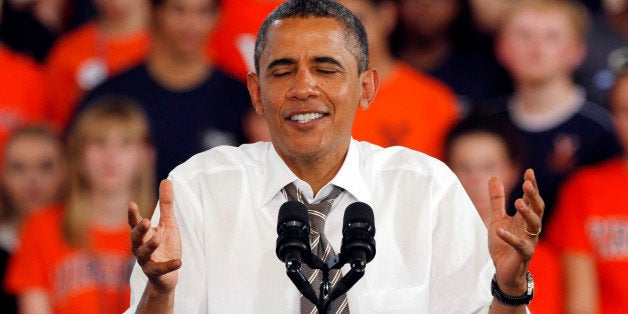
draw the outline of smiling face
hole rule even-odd
[[[351,135],[351,128],[357,107],[367,109],[375,94],[377,87],[377,75],[371,68],[359,74],[356,56],[350,51],[345,30],[342,25],[332,18],[289,18],[274,22],[267,30],[267,43],[259,58],[259,74],[249,74],[248,86],[252,101],[257,113],[265,116],[269,127],[273,144],[279,154],[293,170],[300,165],[316,163],[336,163],[339,168],[347,151]]]

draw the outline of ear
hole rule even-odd
[[[572,72],[579,68],[582,63],[583,63],[586,56],[587,48],[587,46],[585,42],[581,42],[574,44],[574,48],[572,49],[570,54],[569,63],[568,62],[570,72]]]
[[[377,71],[373,68],[369,68],[360,75],[360,79],[362,87],[362,93],[359,104],[359,108],[363,110],[367,110],[372,102],[375,98],[378,89],[379,81]]]
[[[264,111],[261,99],[259,80],[259,76],[253,72],[249,72],[247,76],[247,88],[249,92],[252,104],[255,110],[258,115],[263,115]]]

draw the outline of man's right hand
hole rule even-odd
[[[178,270],[181,266],[181,240],[177,223],[174,213],[174,199],[172,182],[166,179],[160,183],[159,192],[160,218],[157,227],[151,228],[150,220],[140,216],[138,205],[130,201],[128,216],[129,224],[132,229],[131,235],[132,251],[143,271],[147,276],[152,289],[161,294],[168,294],[173,292],[178,280]]]

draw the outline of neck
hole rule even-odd
[[[145,10],[138,10],[132,14],[127,14],[118,16],[106,17],[99,20],[99,24],[100,28],[105,35],[109,37],[122,37],[137,33],[145,29],[147,24],[147,15]]]
[[[416,40],[416,39],[409,41],[401,52],[401,58],[405,60],[413,66],[426,71],[430,71],[439,67],[444,61],[450,53],[451,49],[451,44],[449,40],[443,37],[444,38],[436,38],[432,40],[429,39],[425,40]]]
[[[347,141],[346,149],[336,153],[325,154],[327,155],[306,160],[299,158],[289,158],[280,154],[281,158],[285,161],[289,168],[302,180],[308,183],[312,189],[315,195],[328,183],[333,179],[340,169],[345,160],[348,149],[348,143]]]
[[[149,57],[147,62],[148,70],[161,85],[174,90],[183,90],[190,89],[200,84],[209,75],[211,68],[203,56],[201,52],[193,55],[182,56],[171,53],[166,49],[162,49],[155,47]]]
[[[131,193],[126,192],[114,192],[106,193],[92,192],[88,198],[88,203],[90,204],[91,216],[91,224],[106,229],[117,229],[125,226],[127,222],[126,214],[131,197]]]
[[[569,98],[573,95],[575,87],[572,81],[568,78],[564,78],[537,84],[538,83],[519,83],[515,94],[516,100],[523,108],[526,113],[533,114],[543,114],[553,110],[560,106],[566,105]]]

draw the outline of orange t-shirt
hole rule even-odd
[[[446,134],[451,126],[458,118],[458,112],[455,96],[452,91],[439,81],[417,71],[406,64],[398,62],[387,80],[381,81],[375,99],[367,111],[358,110],[353,127],[353,137],[358,140],[370,142],[384,147],[393,146],[403,146],[423,152],[439,159],[443,156],[444,141]]]
[[[225,0],[221,2],[221,8],[220,19],[208,43],[208,47],[207,51],[210,58],[215,65],[232,76],[246,83],[247,72],[254,70],[253,55],[255,42],[258,30],[267,15],[276,7],[284,1],[282,0]]]
[[[563,282],[561,261],[557,250],[549,243],[542,238],[536,246],[532,260],[529,269],[533,276],[535,283],[533,300],[528,307],[532,314],[548,314],[563,313],[564,302],[563,301]]]
[[[107,78],[133,66],[144,60],[148,52],[150,44],[150,37],[147,31],[143,31],[123,37],[107,38],[99,29],[98,25],[93,21],[82,26],[76,30],[64,36],[54,45],[46,62],[49,83],[53,89],[53,116],[54,122],[61,130],[65,128],[76,104],[85,94]]]
[[[0,149],[1,149],[7,137],[14,128],[31,123],[42,123],[47,121],[48,90],[42,69],[33,61],[12,51],[0,44]]]
[[[9,261],[5,281],[7,290],[18,295],[31,289],[44,289],[48,294],[53,313],[120,313],[128,308],[130,299],[129,277],[133,261],[129,239],[130,229],[125,227],[115,231],[109,231],[92,229],[89,236],[93,244],[87,249],[79,249],[71,247],[64,241],[61,228],[63,209],[59,206],[53,206],[35,213],[26,220],[20,232],[19,244]]]
[[[601,313],[617,313],[620,309],[624,310],[628,309],[628,300],[626,296],[628,292],[628,167],[623,159],[614,159],[597,165],[584,168],[572,176],[564,185],[561,191],[552,221],[548,228],[548,239],[562,251],[581,252],[590,254],[596,262],[599,285]]]

